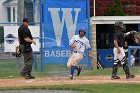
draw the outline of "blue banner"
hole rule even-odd
[[[87,15],[86,8],[87,10],[86,4],[86,0],[44,0],[44,50],[45,48],[44,55],[44,63],[50,63],[54,64],[55,63],[59,64],[63,64],[67,63],[67,61],[71,53],[71,49],[69,46],[69,40],[76,34],[78,34],[80,28],[84,28],[88,29],[87,19]],[[86,61],[87,63],[87,59],[86,58],[82,61],[84,62]],[[85,34],[88,35],[88,34],[89,33]]]
[[[100,59],[100,64],[105,67],[112,67],[114,63],[114,58],[113,49],[98,49],[97,51],[99,59]]]

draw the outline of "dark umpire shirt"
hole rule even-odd
[[[123,47],[125,43],[125,39],[124,34],[122,31],[115,31],[114,38],[114,40],[117,40],[118,44],[119,47]]]
[[[32,44],[30,43],[25,41],[24,38],[28,37],[32,40],[33,39],[30,31],[28,27],[23,25],[21,25],[18,30],[18,35],[20,42],[20,44],[25,44],[27,43]]]

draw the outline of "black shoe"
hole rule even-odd
[[[29,76],[30,78],[28,79],[35,79],[35,77],[31,75]]]
[[[136,76],[131,74],[129,75],[128,76],[127,74],[126,79],[133,78]]]
[[[111,76],[111,79],[120,79],[120,77],[118,76]]]
[[[80,65],[77,71],[77,76],[79,76],[81,72],[82,68]]]
[[[35,77],[31,75],[23,73],[20,73],[20,75],[26,79],[35,79]]]
[[[26,79],[35,79],[35,77],[31,75],[29,75],[24,78]]]
[[[21,73],[20,75],[26,79],[29,79],[31,77],[27,74],[25,74]]]
[[[73,80],[73,76],[71,74],[70,76],[70,80]]]

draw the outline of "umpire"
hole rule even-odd
[[[33,55],[33,51],[31,47],[32,42],[35,46],[36,44],[36,43],[33,39],[30,31],[28,27],[29,25],[29,20],[26,18],[23,19],[23,24],[19,27],[18,32],[19,43],[21,48],[21,51],[24,57],[24,64],[25,64],[22,71],[21,71],[20,75],[24,77],[26,79],[34,79],[35,77],[31,75],[32,68],[34,60]]]

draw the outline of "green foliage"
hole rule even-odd
[[[126,15],[123,10],[122,3],[121,5],[121,0],[115,0],[115,5],[113,6],[109,5],[107,9],[107,10],[104,15],[107,16],[125,16]]]

